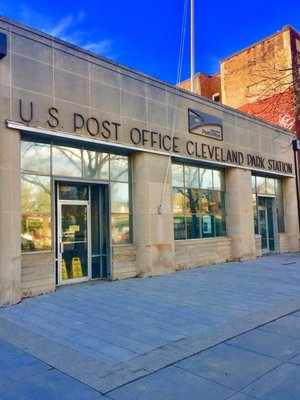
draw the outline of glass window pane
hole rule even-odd
[[[224,184],[223,171],[217,170],[213,170],[213,186],[214,190],[224,190]]]
[[[185,190],[186,206],[186,213],[193,213],[191,214],[198,213],[199,211],[200,204],[199,199],[199,190],[197,189],[187,189]]]
[[[22,175],[21,180],[21,208],[22,212],[21,231],[21,244],[23,252],[32,251],[36,251],[51,250],[51,184],[50,177],[39,176],[35,175]]]
[[[265,194],[266,192],[266,179],[263,177],[261,177],[257,176],[256,179],[257,189],[257,193]]]
[[[87,150],[83,150],[83,174],[84,178],[90,178],[104,180],[109,180],[109,153],[104,153]]]
[[[80,177],[82,176],[82,166],[81,153],[81,149],[68,147],[58,146],[52,145],[52,171],[53,175],[63,176]]]
[[[202,190],[201,193],[201,197],[200,201],[201,205],[201,213],[202,215],[207,214],[213,214],[213,208],[214,204],[212,196],[212,191],[206,190]]]
[[[128,167],[128,157],[119,155],[112,155],[111,153],[110,158],[110,180],[128,182],[128,172],[129,174]]]
[[[59,198],[62,200],[89,200],[89,196],[88,187],[87,185],[79,185],[81,184],[76,185],[60,184],[59,187]]]
[[[185,188],[194,188],[198,189],[199,187],[198,170],[200,170],[196,167],[190,166],[184,166]]]
[[[183,165],[177,164],[172,164],[172,182],[173,186],[183,187],[184,186],[183,171]]]
[[[217,237],[226,236],[226,216],[223,214],[217,214],[219,215],[215,215],[215,236]]]
[[[184,204],[185,199],[184,190],[183,188],[174,187],[173,190],[173,213],[176,214],[183,214],[185,209]]]
[[[114,182],[116,183],[111,183],[111,212],[114,213],[129,213],[129,185],[126,183],[120,183]]]
[[[221,214],[225,214],[225,193],[220,191],[214,191],[213,193],[212,209],[214,214],[216,215]]]
[[[213,188],[212,171],[211,169],[205,169],[201,168],[199,171],[200,187],[200,188],[207,189],[211,189]]]
[[[180,216],[178,215],[174,216],[174,236],[175,240],[179,240],[186,239],[185,224],[185,217],[182,215]]]
[[[21,169],[25,172],[38,173],[48,175],[50,175],[50,151],[51,149],[50,144],[37,143],[33,142],[21,141]]]
[[[200,216],[197,214],[192,214],[188,216],[186,216],[186,223],[187,235],[187,239],[191,239],[200,238]]]
[[[269,194],[275,194],[275,180],[271,178],[266,178],[266,193]]]
[[[130,221],[129,214],[111,214],[112,242],[114,244],[120,244],[129,243],[130,241]]]

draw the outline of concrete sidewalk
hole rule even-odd
[[[0,309],[0,399],[97,399],[103,397],[109,399],[264,399],[300,399],[300,255],[291,254],[262,257],[254,261],[225,264],[178,272],[168,276],[113,282],[99,282],[63,287],[54,293],[26,300],[15,306]]]

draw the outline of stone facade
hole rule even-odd
[[[274,177],[283,182],[283,193],[285,228],[284,235],[289,239],[279,239],[278,251],[299,251],[293,156],[290,144],[293,137],[289,132],[240,112],[137,72],[20,24],[0,18],[0,32],[7,36],[8,53],[0,62],[0,145],[0,306],[16,303],[22,298],[55,290],[58,245],[55,224],[57,217],[54,188],[52,192],[52,249],[44,252],[21,253],[20,158],[20,137],[30,137],[37,141],[63,142],[72,145],[122,152],[128,155],[131,161],[131,173],[132,241],[125,245],[110,245],[110,260],[111,280],[170,273],[177,269],[190,268],[212,263],[255,258],[258,252],[254,233],[251,177],[253,174]],[[204,168],[217,168],[224,171],[226,190],[227,236],[188,240],[174,240],[171,166],[173,162],[199,165]],[[189,109],[218,119],[222,125],[222,141],[212,138],[205,128],[201,135],[189,132]],[[214,82],[210,90],[217,90]]]

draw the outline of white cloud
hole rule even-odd
[[[49,17],[31,10],[27,6],[23,5],[21,15],[23,22],[33,27],[60,39],[66,41],[90,51],[94,52],[102,56],[115,59],[116,57],[113,47],[113,41],[106,38],[98,40],[95,40],[95,36],[99,37],[103,36],[103,32],[93,32],[89,30],[85,30],[85,26],[83,22],[86,20],[86,16],[83,12],[79,12],[77,15],[69,14],[63,17],[53,24],[54,23],[49,22]]]

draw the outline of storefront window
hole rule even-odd
[[[22,217],[21,240],[22,252],[34,251],[43,251],[51,249],[51,186],[50,177],[24,174],[22,175],[21,188],[21,203]]]
[[[206,169],[182,164],[172,164],[173,188],[173,203],[174,225],[174,232],[175,240],[225,236],[226,234],[226,221],[225,202],[224,181],[223,172],[219,170]],[[175,186],[174,183],[181,183],[183,186]],[[180,176],[184,175],[184,185]]]
[[[52,249],[51,236],[51,176],[72,177],[84,179],[106,180],[111,186],[111,225],[112,243],[117,244],[130,243],[131,237],[130,176],[129,171],[129,160],[127,156],[48,143],[39,143],[22,139],[21,145],[22,159],[21,158],[22,177],[22,251],[39,251]],[[76,185],[68,184],[60,184],[60,190],[58,194],[60,200],[89,200],[89,185],[76,183]]]

